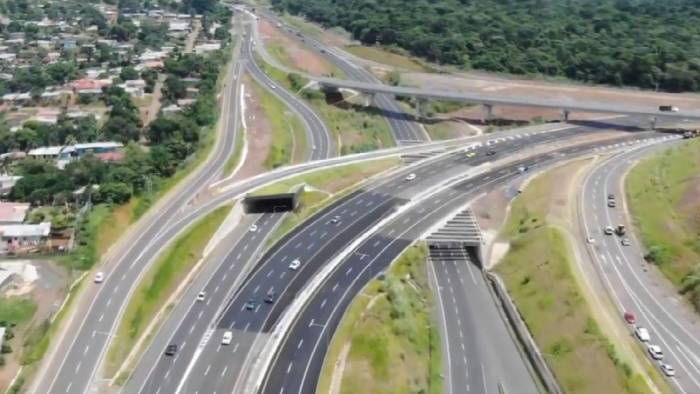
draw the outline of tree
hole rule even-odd
[[[121,204],[127,202],[131,197],[133,193],[133,189],[128,184],[121,182],[108,182],[101,185],[94,199],[98,202],[109,202],[117,204]]]
[[[107,138],[115,140],[123,143],[127,143],[130,141],[137,141],[140,136],[140,130],[137,124],[132,119],[117,115],[110,115],[109,119],[104,123],[101,133]]]
[[[182,79],[175,75],[171,75],[166,78],[163,87],[163,95],[167,100],[172,101],[186,97],[186,86]]]
[[[133,66],[129,66],[122,68],[122,69],[120,73],[120,77],[123,81],[140,79],[139,78],[139,74],[135,69]]]

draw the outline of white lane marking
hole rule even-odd
[[[291,371],[293,364],[293,362],[290,362],[287,369],[286,373],[289,374],[290,370]]]
[[[67,393],[69,393],[72,386],[72,382],[71,381],[67,387],[66,392]]]
[[[234,347],[232,352],[234,353],[238,350],[239,346],[239,343],[236,343]]]
[[[205,370],[204,375],[205,376],[207,376],[211,368],[211,364],[209,364]]]
[[[104,313],[102,313],[98,319],[98,322],[101,322],[102,321],[104,317]]]
[[[77,374],[80,369],[81,365],[81,362],[78,362],[77,366],[76,364],[75,373]]]
[[[301,347],[303,343],[303,339],[301,339],[298,344],[297,349],[301,349],[299,348]]]
[[[320,304],[320,308],[323,308],[325,305],[327,300],[324,298],[322,301],[321,306]],[[310,325],[312,324],[311,322]]]
[[[86,355],[90,347],[91,346],[87,345],[84,350],[83,354]]]
[[[228,365],[226,365],[221,373],[221,377],[224,377],[227,371],[228,367]]]

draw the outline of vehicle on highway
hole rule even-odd
[[[663,105],[659,106],[659,111],[664,112],[679,112],[679,107],[675,106],[667,105]]]
[[[269,85],[272,90],[275,90],[276,88],[276,86],[272,84]]]
[[[206,292],[204,291],[200,291],[196,297],[196,301],[200,302],[204,301],[206,296]]]
[[[275,292],[273,291],[269,291],[266,295],[265,299],[265,303],[270,303],[270,304],[274,303],[275,299]]]
[[[297,270],[300,267],[301,263],[299,259],[294,259],[289,265],[289,269],[293,270]]]
[[[258,229],[257,225],[255,224],[254,224],[250,226],[249,231],[252,232],[256,232]]]
[[[103,282],[104,280],[104,273],[102,272],[97,272],[95,275],[94,279],[94,283],[98,283],[98,284]]]
[[[523,173],[527,171],[528,169],[528,167],[524,165],[522,165],[518,167],[517,170],[519,173]]]
[[[614,234],[614,230],[612,226],[606,226],[604,230],[604,234],[608,235],[612,235]]]
[[[252,298],[248,300],[245,305],[245,309],[250,310],[254,310],[257,305],[256,301]]]
[[[165,355],[169,356],[173,356],[177,353],[178,349],[178,345],[176,344],[171,344],[167,346],[165,351]]]
[[[648,352],[653,359],[658,360],[662,360],[664,356],[660,346],[656,345],[649,345],[648,348]]]
[[[412,181],[416,179],[416,174],[414,173],[410,173],[405,177],[405,181]]]
[[[312,150],[316,150],[316,148],[317,150],[316,145],[312,145]]]
[[[496,154],[496,151],[494,150],[490,150],[486,152],[486,156],[492,156]]]
[[[623,316],[624,316],[625,321],[629,324],[630,324],[634,325],[636,322],[636,317],[633,313],[629,312],[625,312]]]
[[[476,156],[476,153],[474,152],[468,152],[467,154],[466,152],[466,157],[468,158],[472,158]]]
[[[621,244],[624,246],[630,246],[631,244],[631,242],[629,238],[626,237],[621,240]]]
[[[615,208],[616,207],[616,203],[615,200],[609,200],[607,204],[607,206],[611,208]]]
[[[329,223],[333,224],[337,224],[340,223],[340,216],[336,216],[338,215],[335,216],[329,220]]]
[[[667,377],[671,377],[675,376],[675,370],[671,365],[663,363],[660,363],[660,367],[663,372]]]
[[[225,331],[222,338],[222,345],[229,345],[232,341],[233,335],[231,331]]]
[[[639,340],[643,342],[648,342],[650,339],[650,335],[647,329],[643,327],[638,327],[635,331],[635,333]]]
[[[607,199],[609,200],[613,200],[615,199],[615,195],[613,194],[608,194]]]
[[[624,225],[618,225],[615,230],[615,232],[618,236],[622,236],[626,234],[626,229]]]
[[[591,236],[589,236],[586,238],[586,242],[589,244],[593,244],[595,243],[595,239]]]

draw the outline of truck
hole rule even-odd
[[[621,225],[618,225],[615,231],[618,236],[622,236],[626,234],[626,230],[625,226],[620,224]]]
[[[666,105],[662,105],[657,109],[662,112],[679,112],[679,108],[676,106]]]

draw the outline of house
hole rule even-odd
[[[124,159],[125,155],[126,154],[122,151],[113,151],[111,152],[95,153],[95,157],[101,161],[106,162],[120,162]]]
[[[186,21],[180,21],[174,20],[176,21],[170,21],[169,24],[168,31],[171,32],[186,32],[190,31],[190,23]]]
[[[0,175],[0,195],[7,195],[11,191],[14,186],[22,177],[18,176],[9,175],[3,174],[5,175]],[[11,156],[5,157],[0,157],[1,160],[12,160]],[[11,155],[19,152],[9,152],[11,153],[6,153],[1,156]]]
[[[22,104],[27,102],[31,100],[31,94],[28,92],[24,93],[9,93],[2,96],[2,101],[7,103],[18,104]]]
[[[144,69],[157,70],[162,70],[164,67],[164,62],[162,61],[146,61],[135,66],[135,69],[139,71]]]
[[[4,202],[0,202],[0,225],[15,224],[20,224],[24,222],[27,212],[30,208],[30,204],[28,203]]]
[[[182,108],[175,104],[172,104],[168,106],[161,109],[161,111],[165,114],[171,114],[179,112],[183,109]]]
[[[199,44],[194,47],[194,52],[197,54],[201,54],[221,49],[221,43],[219,42],[211,42],[209,43],[205,43]]]
[[[35,158],[44,159],[59,159],[61,156],[65,146],[51,146],[47,147],[41,147],[33,149],[28,152],[28,156]]]
[[[45,243],[49,236],[51,229],[51,222],[43,222],[38,224],[20,224],[0,225],[0,252],[13,252],[24,247],[39,246]]]
[[[14,62],[16,59],[17,55],[14,53],[0,53],[0,61],[7,62]]]
[[[97,142],[76,144],[71,147],[74,148],[74,156],[81,157],[89,153],[97,154],[104,153],[116,152],[123,148],[123,144],[118,142],[108,141],[104,142]]]
[[[126,80],[125,83],[118,85],[123,88],[125,92],[126,92],[132,96],[140,97],[144,95],[144,90],[146,86],[146,82],[142,79],[135,80]]]
[[[163,51],[152,51],[148,50],[144,52],[139,56],[140,61],[144,62],[151,61],[161,60],[167,57],[168,55],[169,54]]]

